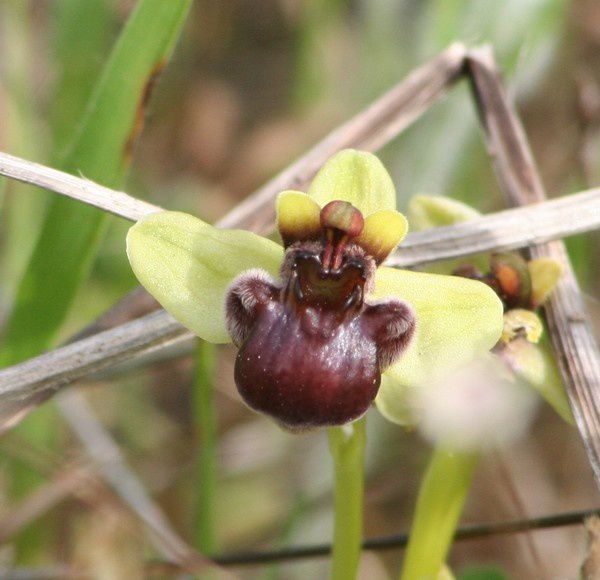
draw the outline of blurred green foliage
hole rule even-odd
[[[142,0],[134,10],[101,74],[98,58],[110,40],[110,25],[115,15],[106,0],[68,1],[61,4],[54,14],[54,53],[57,64],[57,84],[49,123],[52,140],[54,162],[62,169],[114,187],[120,184],[132,153],[132,148],[143,123],[144,109],[151,87],[173,48],[190,5],[190,0],[166,3],[161,0]],[[51,200],[40,229],[40,233],[14,299],[12,310],[5,327],[0,364],[13,364],[38,353],[50,345],[66,315],[82,280],[91,264],[106,218],[102,212],[57,196]],[[28,420],[19,431],[31,442],[51,446],[57,436],[56,417],[49,405]],[[19,496],[28,493],[40,479],[36,473],[13,466],[12,485]],[[21,545],[27,554],[37,545],[30,535]],[[64,156],[57,152],[66,147],[67,140],[71,142]]]
[[[507,574],[497,567],[493,566],[470,566],[457,575],[458,580],[508,580]]]
[[[192,0],[143,0],[137,5],[106,64],[93,92],[81,122],[71,124],[71,136],[73,140],[59,165],[60,169],[77,174],[110,187],[119,187],[131,158],[133,148],[143,125],[146,103],[153,85],[173,48]],[[33,356],[48,346],[56,335],[90,266],[102,233],[106,217],[102,212],[61,197],[54,197],[51,202],[32,255],[21,283],[7,324],[1,362],[6,365]],[[73,15],[63,12],[65,30],[69,31],[70,19],[79,16],[87,16],[97,23],[96,14]],[[57,146],[64,145],[64,133],[57,132]],[[76,64],[66,62],[65,70],[74,71]],[[72,11],[80,11],[81,1],[72,4]],[[59,54],[70,54],[63,49]]]

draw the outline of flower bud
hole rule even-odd
[[[531,278],[525,261],[519,254],[510,252],[493,254],[490,259],[490,265],[491,273],[497,282],[500,292],[500,297],[508,309],[518,307],[529,308],[531,299]]]

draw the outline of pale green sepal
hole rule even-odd
[[[384,391],[392,385],[417,385],[487,352],[495,345],[501,335],[503,327],[503,308],[500,300],[490,287],[480,282],[458,277],[415,272],[382,267],[377,270],[374,298],[395,297],[406,301],[414,308],[417,319],[417,328],[415,336],[406,351],[394,366],[391,376],[396,380],[384,382],[379,397],[392,396]],[[398,397],[404,397],[403,389],[398,389]]]
[[[396,210],[396,194],[394,185],[389,174],[379,159],[371,153],[348,149],[339,152],[326,162],[311,183],[308,193],[321,207],[334,200],[341,200],[349,202],[362,212],[364,218],[379,210]]]
[[[416,195],[411,198],[408,207],[408,213],[409,221],[413,230],[419,231],[437,227],[453,225],[474,219],[481,215],[477,210],[461,202],[447,197],[430,195]]]
[[[535,345],[523,337],[514,340],[504,346],[502,356],[507,359],[510,365],[520,377],[539,392],[539,393],[567,423],[574,425],[574,419],[557,365],[547,345]]]
[[[415,427],[418,422],[418,417],[413,403],[415,397],[413,391],[415,385],[407,385],[401,382],[395,371],[395,367],[392,367],[382,374],[381,383],[378,395],[375,400],[376,407],[383,416],[391,422],[409,429]]]
[[[140,282],[170,314],[205,340],[216,343],[231,342],[225,324],[224,299],[227,288],[238,274],[251,268],[263,268],[276,277],[283,258],[283,249],[276,243],[249,232],[238,230],[220,230],[188,214],[176,212],[162,212],[143,218],[130,229],[127,238],[127,253],[133,270]]]

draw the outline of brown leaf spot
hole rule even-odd
[[[153,89],[157,79],[167,63],[164,59],[157,62],[151,71],[147,78],[140,95],[132,128],[124,146],[124,157],[126,163],[130,163],[132,156],[135,144],[144,127],[146,109]]]

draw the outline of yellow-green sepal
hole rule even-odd
[[[419,420],[418,413],[415,407],[416,398],[415,391],[416,385],[409,385],[403,382],[401,374],[396,372],[395,367],[391,367],[382,374],[380,388],[375,403],[378,410],[387,420],[403,427],[410,429],[416,426]]]
[[[339,152],[328,160],[319,171],[311,183],[308,193],[322,208],[331,201],[338,200],[347,201],[359,210],[365,217],[380,210],[396,210],[396,194],[394,185],[389,174],[379,159],[374,155],[367,152],[348,149]]]
[[[276,243],[249,232],[238,230],[220,230],[188,214],[176,212],[162,212],[147,216],[130,228],[127,238],[127,253],[132,269],[140,282],[173,317],[205,340],[215,343],[231,342],[225,324],[224,299],[226,291],[234,278],[242,272],[251,268],[262,268],[276,277],[283,258],[283,249]]]
[[[501,301],[492,289],[480,282],[459,277],[428,274],[382,267],[377,270],[374,298],[396,297],[407,301],[415,310],[417,322],[415,337],[397,363],[387,373],[390,379],[383,382],[377,401],[384,401],[396,396],[404,398],[406,394],[405,386],[418,385],[471,360],[489,351],[500,338],[503,328],[503,307]],[[386,406],[387,415],[394,413],[389,402]],[[405,417],[399,417],[397,422],[405,423]]]

